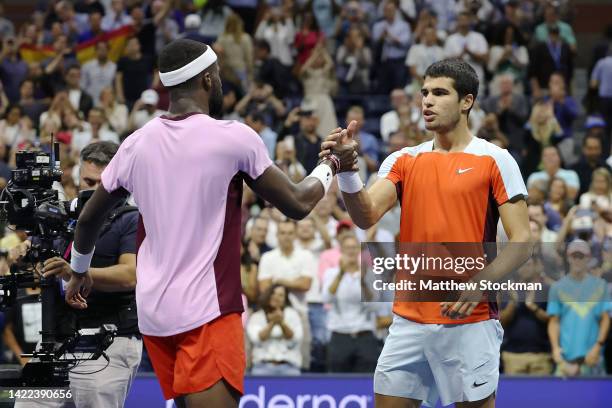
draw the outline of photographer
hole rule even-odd
[[[104,324],[115,324],[118,329],[117,336],[106,352],[109,362],[102,358],[80,362],[77,369],[70,373],[70,385],[76,407],[98,407],[123,406],[141,359],[142,351],[142,340],[138,329],[135,296],[136,272],[136,235],[138,220],[138,213],[134,207],[129,207],[122,203],[110,213],[96,244],[91,267],[89,272],[95,280],[92,293],[88,296],[88,309],[76,310],[62,303],[57,321],[75,320],[78,329],[89,328],[98,328]],[[111,142],[96,142],[88,145],[81,151],[80,190],[96,189],[100,182],[102,172],[115,154],[119,146]],[[53,275],[68,281],[71,274],[70,265],[66,260],[56,257],[44,261],[43,273],[45,277]],[[58,330],[65,330],[62,323]]]

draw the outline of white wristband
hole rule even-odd
[[[94,252],[95,247],[90,253],[84,254],[79,253],[73,245],[71,251],[71,261],[70,265],[72,270],[77,273],[84,273],[88,271],[90,267],[91,262]]]
[[[359,176],[358,172],[342,172],[337,175],[339,188],[342,192],[351,193],[357,193],[363,189],[363,183]]]
[[[307,177],[312,177],[318,179],[322,184],[324,188],[325,193],[327,193],[331,185],[333,178],[333,174],[332,170],[330,166],[322,163],[317,166]]]

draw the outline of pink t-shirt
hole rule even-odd
[[[242,172],[256,179],[272,164],[264,144],[258,134],[248,127],[236,121],[220,121],[203,114],[190,114],[179,118],[170,119],[163,117],[153,119],[126,139],[102,175],[102,184],[109,193],[122,187],[132,193],[140,211],[146,235],[138,249],[136,297],[140,332],[147,335],[168,336],[188,331],[227,313],[242,311],[240,272],[240,244]]]

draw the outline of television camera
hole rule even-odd
[[[4,310],[16,303],[19,289],[30,288],[41,288],[39,299],[42,304],[42,323],[41,340],[33,353],[21,355],[31,359],[21,370],[0,370],[0,387],[67,387],[69,383],[69,371],[84,360],[94,360],[102,356],[108,359],[104,352],[114,340],[117,328],[111,324],[106,324],[96,329],[73,330],[68,334],[59,332],[56,327],[59,302],[63,302],[63,285],[60,279],[43,277],[36,272],[36,265],[52,257],[63,257],[70,247],[80,210],[91,195],[92,191],[84,191],[74,201],[61,201],[53,183],[61,181],[62,174],[59,157],[59,143],[52,143],[51,154],[40,151],[20,151],[16,153],[16,169],[12,170],[12,177],[0,195],[0,221],[28,234],[31,244],[25,256],[11,266],[11,273],[0,277],[0,309]],[[83,351],[86,343],[88,353],[74,353],[76,347]]]

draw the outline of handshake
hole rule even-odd
[[[324,140],[321,145],[321,152],[319,153],[320,163],[324,163],[330,165],[335,174],[343,172],[354,172],[359,170],[357,161],[359,144],[354,138],[357,128],[357,121],[351,121],[348,125],[346,129],[338,128],[334,129]]]

